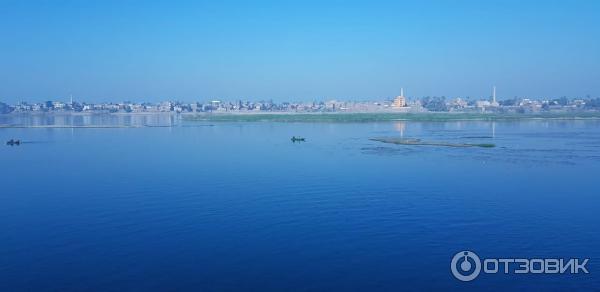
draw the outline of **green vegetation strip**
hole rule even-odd
[[[516,114],[488,113],[490,114],[480,113],[298,113],[248,114],[229,114],[225,113],[211,114],[184,115],[183,119],[189,121],[233,122],[356,122],[403,121],[431,121],[435,122],[472,120],[477,121],[497,121],[532,119],[600,119],[600,112],[567,112],[563,113]]]

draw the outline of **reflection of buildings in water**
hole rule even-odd
[[[492,125],[492,138],[495,138],[495,123],[493,120]]]
[[[49,115],[45,117],[44,121],[44,125],[57,125],[56,123],[55,116],[53,115]]]
[[[173,126],[174,124],[174,116],[171,114],[159,114],[157,117],[156,125],[165,126]]]
[[[82,121],[81,125],[90,125],[92,121],[92,119],[90,115],[83,115],[82,117]]]
[[[36,126],[43,125],[44,125],[44,116],[40,115],[32,115],[31,117],[31,121],[30,125]]]
[[[80,115],[76,115],[72,117],[72,126],[81,126],[83,124],[84,118],[84,117]]]
[[[404,131],[406,127],[406,123],[404,122],[396,122],[394,123],[394,127],[399,133],[400,131],[400,136],[403,137]]]
[[[139,118],[141,119],[140,123],[143,125],[148,125],[149,123],[148,124],[148,119],[146,115],[142,116]]]
[[[132,116],[130,115],[124,115],[126,116],[122,116],[122,118],[120,122],[118,123],[121,125],[131,126],[132,124]]]
[[[179,124],[180,116],[170,113],[135,113],[131,114],[125,113],[31,113],[33,114],[11,115],[1,116],[0,120],[0,124],[13,124],[27,126],[61,126],[65,127],[98,126],[164,126],[171,127]]]
[[[176,116],[170,113],[152,113],[144,114],[136,113],[127,116],[128,121],[129,125],[134,126],[174,126],[176,123]]]
[[[60,115],[56,117],[55,122],[56,125],[65,126],[69,126],[70,124],[70,116],[64,115]]]

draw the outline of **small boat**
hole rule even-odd
[[[21,144],[21,141],[20,140],[16,140],[12,139],[8,141],[7,140],[6,145],[14,146],[12,145],[17,145],[17,146]]]
[[[304,142],[305,140],[305,138],[293,136],[291,139],[292,142]]]

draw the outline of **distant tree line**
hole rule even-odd
[[[586,102],[585,106],[586,108],[595,109],[600,109],[600,98],[593,98],[595,99],[590,99],[587,101]]]
[[[8,105],[4,103],[0,102],[0,114],[5,114],[9,113],[13,111],[13,108]]]
[[[423,107],[430,111],[439,112],[444,111],[448,111],[448,107],[447,107],[445,99],[446,99],[445,96],[439,97],[436,96],[432,97],[428,96],[421,99],[421,103]]]
[[[515,98],[503,100],[498,101],[499,105],[504,106],[514,106],[518,105],[519,100],[515,97]]]

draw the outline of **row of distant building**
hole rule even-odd
[[[400,95],[393,99],[380,101],[340,101],[334,100],[318,102],[283,102],[263,101],[257,102],[240,100],[232,102],[217,100],[190,103],[173,101],[166,101],[158,103],[142,102],[100,103],[76,102],[71,98],[69,102],[57,101],[49,101],[38,103],[21,102],[14,105],[0,104],[0,113],[47,112],[52,112],[129,113],[159,112],[192,113],[265,112],[425,112],[429,111],[468,112],[519,112],[560,111],[594,109],[600,109],[600,98],[570,99],[565,97],[553,99],[537,99],[521,98],[505,99],[499,102],[496,98],[496,91],[494,86],[492,96],[486,99],[473,100],[466,98],[425,97],[418,99],[410,99],[404,96],[404,90],[400,89]]]
[[[498,101],[496,97],[496,87],[492,87],[492,96],[487,99],[472,100],[468,98],[464,99],[459,97],[447,100],[445,97],[426,97],[409,101],[404,95],[403,88],[400,93],[391,103],[391,108],[399,110],[434,111],[450,111],[467,112],[472,111],[483,112],[487,111],[498,112],[526,112],[549,111],[561,111],[591,109],[596,109],[600,108],[600,98],[591,99],[589,96],[585,99],[571,99],[564,97],[552,99],[543,99],[515,98]],[[383,104],[384,108],[388,105]]]

